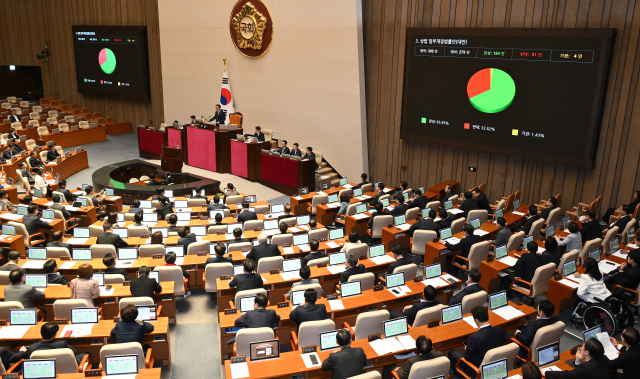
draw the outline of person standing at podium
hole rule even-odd
[[[302,154],[300,150],[299,151],[299,147],[298,143],[294,143],[293,146],[293,148],[290,153],[291,156],[295,156],[302,157]]]
[[[286,140],[282,140],[282,146],[279,152],[281,155],[284,154],[290,154],[291,150],[287,147],[287,142]]]
[[[220,104],[216,104],[215,109],[216,107],[216,111],[214,115],[209,121],[211,122],[215,122],[219,124],[225,124],[226,116],[226,114],[221,110],[221,106]]]
[[[265,142],[265,138],[264,133],[261,132],[261,128],[260,126],[256,126],[255,129],[255,133],[252,135],[250,136],[257,138],[258,142]]]
[[[313,152],[313,148],[309,146],[307,148],[304,156],[302,156],[302,160],[312,160],[315,164],[315,169],[317,170],[319,166],[316,160],[315,154]]]

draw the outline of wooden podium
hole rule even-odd
[[[164,144],[162,148],[161,165],[161,169],[164,171],[174,173],[181,173],[183,164],[182,153],[182,149],[178,147],[170,147]]]

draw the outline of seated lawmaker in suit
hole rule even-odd
[[[438,215],[441,219],[440,224],[440,228],[443,229],[451,227],[452,222],[456,220],[457,216],[453,213],[449,214],[442,206],[439,211]]]
[[[280,320],[280,316],[273,310],[267,310],[268,300],[266,296],[261,292],[254,297],[254,311],[248,311],[240,317],[235,320],[235,327],[252,328],[268,327],[273,329]]]
[[[553,262],[557,266],[559,265],[562,254],[560,253],[558,242],[552,236],[545,238],[545,251],[543,252],[543,256],[547,261],[548,263]]]
[[[221,201],[220,197],[216,195],[212,199],[208,206],[208,210],[220,210],[229,209],[229,207],[221,202]]]
[[[640,248],[629,252],[627,257],[627,261],[621,264],[617,275],[610,279],[607,283],[607,288],[613,292],[613,296],[619,299],[623,299],[624,297],[625,290],[619,288],[614,290],[615,285],[620,285],[620,286],[628,289],[635,290],[640,284]]]
[[[157,282],[155,278],[150,278],[149,274],[151,270],[148,266],[141,266],[138,270],[138,277],[131,279],[130,291],[133,297],[149,297],[154,299],[154,294],[160,293],[162,290],[162,286]]]
[[[243,237],[243,232],[241,228],[235,228],[233,231],[234,240],[230,241],[229,241],[228,245],[239,243],[242,243],[251,242],[251,240],[245,238],[241,238]]]
[[[604,354],[604,348],[601,342],[595,338],[590,338],[580,347],[576,353],[575,362],[575,369],[566,371],[552,371],[550,370],[545,373],[545,379],[607,379],[610,377],[608,368],[610,361]]]
[[[292,150],[288,147],[287,146],[287,140],[283,140],[282,139],[281,144],[282,145],[278,152],[282,155],[283,154],[289,155],[291,151]]]
[[[205,268],[208,264],[219,263],[231,263],[233,266],[233,259],[230,257],[224,257],[224,256],[226,252],[226,248],[224,244],[220,243],[218,243],[214,248],[215,253],[215,257],[208,258],[205,262],[204,264]]]
[[[485,210],[487,210],[488,214],[492,214],[493,210],[491,209],[489,201],[486,195],[482,193],[478,187],[475,187],[472,191],[472,195],[473,199],[477,202],[478,209]]]
[[[250,259],[246,259],[243,263],[244,273],[236,275],[229,283],[230,288],[236,288],[236,291],[242,291],[261,288],[263,287],[263,282],[262,277],[258,274],[254,272],[256,268],[256,264],[254,260]]]
[[[38,229],[52,229],[52,226],[48,223],[40,219],[36,214],[37,209],[37,205],[32,204],[27,207],[28,214],[23,217],[23,223],[30,237],[40,232]],[[48,239],[48,233],[42,232],[45,240]],[[38,243],[42,242],[44,247],[44,241],[36,239],[34,242]]]
[[[2,156],[5,160],[9,160],[14,156],[18,154],[16,150],[15,149],[14,144],[9,144],[7,148],[3,153],[3,156]]]
[[[609,361],[609,368],[612,369],[622,370],[622,374],[621,379],[635,379],[640,378],[640,365],[637,364],[640,360],[640,334],[638,330],[632,327],[628,327],[621,333],[622,343],[618,343],[613,337],[609,337],[612,343],[621,353],[614,359]]]
[[[32,168],[44,168],[45,166],[44,164],[38,157],[37,151],[33,150],[32,150],[29,158],[29,162]]]
[[[108,244],[112,245],[117,249],[123,247],[129,247],[128,243],[123,240],[118,234],[114,234],[112,229],[112,225],[107,221],[103,221],[103,228],[104,232],[98,235],[96,244]]]
[[[167,197],[163,196],[158,196],[158,200],[161,204],[156,208],[155,212],[158,213],[158,217],[162,220],[164,220],[167,214],[175,213],[175,211],[172,204]]]
[[[373,221],[377,216],[391,215],[391,213],[386,209],[384,207],[382,203],[378,202],[379,203],[376,203],[374,209],[375,207],[376,212],[372,213],[372,214],[368,222],[368,226],[370,230],[372,229],[373,225]]]
[[[60,153],[56,150],[55,146],[53,144],[49,146],[48,145],[47,160],[48,162],[52,162],[57,160],[57,158],[61,157]]]
[[[459,204],[459,209],[463,211],[464,211],[463,216],[464,218],[468,217],[468,216],[469,211],[479,209],[477,202],[473,197],[472,192],[468,191],[463,194],[464,199],[460,205]]]
[[[249,205],[251,205],[247,202],[242,202],[242,211],[238,216],[237,221],[243,223],[247,221],[254,220],[258,220],[258,218],[256,212],[254,211],[249,210]]]
[[[365,271],[365,266],[362,264],[358,264],[358,258],[352,255],[348,255],[346,261],[347,269],[341,273],[341,283],[345,283],[349,281],[349,279],[352,275],[363,274]]]
[[[499,217],[496,221],[499,228],[498,232],[496,233],[496,237],[492,244],[497,247],[504,245],[507,245],[510,238],[512,234],[511,230],[506,226],[506,219],[503,217]]]
[[[313,152],[313,148],[309,146],[306,150],[305,155],[301,157],[303,161],[305,160],[309,160],[313,161],[315,165],[315,167],[316,171],[319,167],[318,163],[317,163],[315,154]]]
[[[117,322],[115,326],[111,331],[110,335],[113,342],[118,343],[122,343],[137,342],[141,344],[145,355],[150,346],[149,344],[144,344],[143,342],[144,336],[154,331],[154,325],[145,321],[141,321],[137,319],[138,315],[138,311],[136,306],[132,304],[128,304],[121,310],[120,315],[121,320]]]
[[[603,234],[599,224],[596,219],[596,215],[594,211],[588,209],[583,217],[583,221],[581,219],[582,227],[579,232],[582,236],[582,240],[585,244],[588,241],[599,238],[603,238]]]
[[[532,204],[529,208],[528,213],[527,220],[521,229],[527,236],[530,234],[531,228],[534,222],[538,221],[541,217],[537,214],[538,212],[537,207],[536,207]]]
[[[545,299],[538,304],[537,311],[537,318],[533,321],[528,323],[521,328],[523,329],[516,329],[514,337],[525,346],[530,347],[531,344],[538,330],[542,328],[556,323],[560,319],[554,315],[555,307],[551,302]],[[519,351],[518,356],[524,359],[527,359],[527,350],[521,347]]]
[[[391,319],[402,317],[407,317],[407,323],[412,326],[415,321],[417,315],[420,310],[426,309],[440,304],[440,301],[436,298],[437,294],[436,290],[433,286],[429,285],[424,288],[422,295],[422,299],[420,302],[409,305],[404,308],[402,313],[395,311],[391,310],[389,311]]]
[[[395,365],[390,366],[391,371],[397,371],[399,379],[408,379],[412,368],[413,364],[444,356],[440,351],[433,350],[432,341],[428,337],[421,335],[416,340],[416,348],[418,355],[412,357],[408,359],[403,367],[399,367]]]
[[[351,348],[352,335],[347,329],[340,329],[336,335],[336,340],[341,349],[333,352],[322,362],[322,371],[332,371],[331,379],[344,379],[363,374],[367,359],[366,355],[363,349],[359,347]]]
[[[309,262],[313,260],[318,259],[325,258],[326,256],[325,251],[319,251],[319,241],[314,239],[309,242],[309,246],[311,250],[312,251],[305,256],[304,255],[302,264],[307,266]]]
[[[549,263],[546,257],[543,256],[536,242],[530,241],[527,245],[527,251],[522,253],[514,267],[516,278],[520,278],[527,282],[531,282],[535,274],[535,271],[540,267]]]
[[[61,339],[55,339],[59,331],[59,324],[52,321],[43,324],[40,328],[40,332],[42,339],[41,341],[30,344],[26,353],[26,358],[30,359],[32,354],[37,351],[41,351],[59,349],[70,349],[75,356],[76,361],[79,365],[88,353],[77,353],[76,349],[69,345],[67,340]]]
[[[359,183],[354,187],[352,188],[354,189],[363,188],[361,187],[365,185],[370,183],[367,181],[368,177],[369,176],[365,173],[362,173],[361,176],[361,182]]]
[[[311,288],[307,288],[304,293],[304,298],[305,300],[304,304],[297,307],[291,312],[289,316],[291,320],[295,321],[298,326],[303,323],[309,321],[317,321],[327,319],[327,312],[325,304],[316,304],[317,298],[317,292]]]
[[[298,143],[294,143],[290,153],[291,156],[295,156],[302,157],[302,153],[300,149],[299,150],[299,145]]]
[[[397,203],[393,210],[392,209],[391,213],[394,217],[396,216],[400,216],[405,215],[408,208],[407,204],[405,204],[405,200],[404,195],[400,193],[401,194],[399,194],[395,196],[396,202]]]
[[[555,197],[551,197],[546,203],[546,208],[541,211],[540,213],[540,217],[546,220],[547,220],[550,214],[554,209],[558,208],[557,204],[557,200]]]
[[[43,266],[43,271],[47,276],[47,282],[50,284],[56,284],[67,285],[68,281],[68,278],[58,273],[58,268],[57,263],[55,259],[48,259]]]
[[[264,233],[260,233],[257,238],[258,242],[258,246],[253,246],[251,250],[246,257],[248,259],[253,259],[257,263],[263,258],[280,256],[281,254],[279,249],[277,245],[268,243],[268,236]]]
[[[441,239],[438,241],[448,249],[452,251],[457,250],[462,250],[458,253],[451,254],[446,256],[447,272],[453,276],[457,276],[459,269],[452,264],[455,257],[459,255],[460,257],[468,258],[471,249],[473,245],[482,241],[481,237],[477,235],[474,235],[474,227],[469,224],[465,224],[463,228],[464,236],[459,243],[455,244],[451,244]]]
[[[404,256],[405,250],[401,245],[394,245],[392,248],[392,254],[395,261],[388,266],[386,273],[388,274],[392,274],[395,268],[414,263],[412,259]]]
[[[261,128],[260,126],[256,126],[255,129],[255,133],[249,136],[255,137],[256,138],[258,142],[265,142],[265,137],[263,132],[261,132]]]
[[[460,359],[464,357],[469,362],[479,369],[486,353],[490,350],[501,346],[510,337],[499,327],[489,325],[489,317],[488,308],[481,306],[476,306],[471,311],[474,320],[479,329],[468,337],[468,339],[464,354],[456,350],[450,350],[448,357],[451,363],[450,378],[461,378],[454,368]],[[469,377],[475,377],[476,373],[464,363],[460,367]]]
[[[132,280],[128,273],[125,269],[116,267],[116,260],[113,254],[107,253],[104,257],[102,261],[106,268],[103,272],[105,274],[113,274],[122,275],[125,281]]]
[[[374,197],[369,201],[369,205],[371,206],[375,206],[378,203],[381,196],[385,195],[384,188],[385,190],[385,186],[384,183],[380,182],[379,182],[377,186],[377,191],[378,191]]]
[[[438,233],[440,229],[440,225],[434,221],[437,215],[436,210],[430,210],[426,219],[422,218],[412,225],[411,226],[408,233],[411,236],[413,236],[415,231],[420,230],[433,231]]]
[[[449,299],[448,305],[461,304],[464,297],[467,295],[473,294],[484,290],[484,288],[479,285],[481,278],[481,272],[476,269],[471,269],[469,273],[466,283],[466,287],[460,291],[454,296]]]
[[[17,111],[16,108],[12,108],[11,110],[11,114],[9,117],[10,122],[12,123],[17,122],[21,122],[21,119],[19,115],[17,115]]]
[[[290,299],[293,291],[297,289],[294,288],[296,287],[309,284],[320,284],[319,279],[310,279],[311,270],[306,264],[301,266],[299,270],[299,274],[302,280],[301,281],[292,283],[292,287],[286,295],[286,299]]]
[[[70,252],[71,252],[71,248],[69,243],[63,243],[63,233],[60,231],[54,231],[52,235],[52,242],[47,243],[47,247],[60,247],[65,248]]]
[[[628,215],[633,211],[626,205],[621,208],[620,213],[620,218],[614,223],[602,231],[603,234],[606,234],[609,229],[617,226],[619,228],[617,233],[621,234],[625,228],[627,224],[631,221],[631,217]]]
[[[197,242],[197,238],[195,234],[191,233],[187,235],[187,230],[185,226],[181,226],[177,228],[177,233],[179,237],[179,239],[177,245],[180,246],[184,246],[184,253],[186,256],[187,250],[190,244]]]
[[[424,209],[426,206],[429,200],[419,189],[413,190],[414,194],[414,200],[409,202],[408,205],[407,203],[409,209],[414,208]]]

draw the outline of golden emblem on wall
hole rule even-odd
[[[270,46],[273,34],[271,17],[268,9],[264,3],[260,0],[239,0],[233,8],[231,13],[230,28],[231,37],[234,44],[240,53],[251,58],[258,58],[265,54]]]

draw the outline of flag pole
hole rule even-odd
[[[223,67],[224,71],[222,72],[226,72],[226,58],[223,58],[224,68]]]

